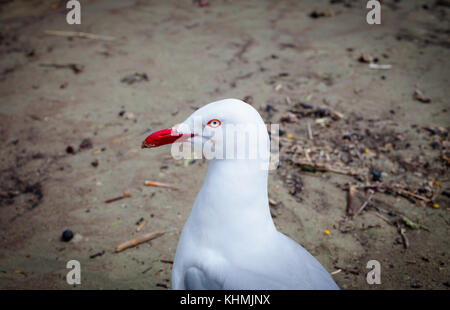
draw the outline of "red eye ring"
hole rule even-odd
[[[217,119],[212,119],[206,124],[209,126],[213,128],[217,128],[217,127],[221,126],[221,121]],[[213,123],[213,122],[218,122],[214,124]]]

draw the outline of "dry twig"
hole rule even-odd
[[[167,232],[165,231],[155,231],[157,232],[153,232],[145,234],[131,240],[125,242],[117,246],[115,253],[120,252],[128,248],[133,247],[145,242],[152,240],[161,236]]]

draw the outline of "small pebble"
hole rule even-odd
[[[351,136],[349,135],[344,135],[343,138],[345,140],[349,140],[350,141],[351,140]]]
[[[91,139],[87,138],[85,138],[85,140],[84,138],[80,144],[80,149],[89,149],[93,147],[93,144]]]
[[[431,145],[433,149],[436,149],[440,147],[440,143],[437,141],[433,141]]]
[[[74,148],[71,146],[67,146],[66,151],[66,153],[70,154],[74,154],[75,152]]]
[[[373,170],[375,171],[372,171],[372,180],[375,181],[381,181],[382,176],[382,172],[377,170]]]
[[[311,105],[303,102],[299,102],[299,104],[302,108],[307,109],[311,109],[314,107]]]
[[[73,232],[69,229],[65,230],[62,234],[62,239],[65,243],[66,242],[70,241],[73,237]]]
[[[267,111],[265,112],[274,112],[277,110],[271,105],[267,105],[265,110]]]

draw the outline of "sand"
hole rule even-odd
[[[445,147],[434,149],[429,144],[436,138],[419,126],[449,127],[449,7],[432,1],[382,1],[382,25],[367,25],[364,1],[252,1],[211,0],[209,7],[200,7],[191,1],[129,1],[93,0],[82,4],[82,25],[67,25],[65,4],[52,8],[53,1],[4,1],[0,8],[1,37],[0,42],[0,172],[0,289],[170,289],[171,266],[179,235],[206,173],[207,162],[202,160],[189,163],[172,159],[169,147],[140,150],[141,143],[150,132],[169,127],[184,120],[198,107],[218,99],[252,97],[252,104],[267,122],[277,123],[285,113],[301,100],[319,108],[324,105],[346,116],[327,132],[338,136],[354,127],[373,128],[377,133],[393,132],[401,134],[410,147],[389,154],[431,163],[430,175],[410,174],[400,175],[404,182],[415,185],[438,180],[442,191],[449,188],[448,169],[439,158]],[[273,211],[277,227],[306,248],[321,262],[343,289],[449,289],[450,244],[448,238],[450,230],[449,198],[441,194],[437,198],[438,209],[397,196],[375,193],[376,206],[398,212],[431,229],[406,230],[410,248],[405,248],[396,227],[387,223],[370,207],[348,223],[347,230],[338,224],[346,216],[347,192],[339,187],[355,179],[332,173],[300,172],[301,191],[293,196],[285,179],[286,168],[270,172],[269,194],[280,205]],[[166,229],[164,236],[119,253],[113,253],[118,245],[141,234]],[[45,35],[46,30],[80,31],[115,37],[112,41]],[[81,263],[81,285],[68,285],[66,263],[73,258]],[[381,285],[371,285],[366,282],[367,262],[374,259],[381,263]],[[297,140],[307,140],[305,120],[301,117],[297,122],[281,126]],[[375,70],[357,60],[364,53],[378,57],[378,63],[393,65],[390,70]],[[175,185],[179,190],[143,186],[146,179]],[[315,18],[308,16],[313,10],[329,8],[334,16]],[[76,236],[68,243],[60,241],[61,233],[70,228]],[[45,66],[53,64],[78,64],[83,71]],[[413,98],[417,88],[432,100],[427,104]],[[123,78],[136,73],[143,74],[133,84],[121,82]],[[105,204],[105,200],[119,196],[126,190],[132,197]],[[140,217],[149,222],[140,233],[135,231]],[[79,149],[83,139],[91,139],[92,148]],[[265,111],[268,104],[277,109],[271,116]],[[313,132],[327,131],[314,122]],[[320,142],[327,133],[314,137]],[[66,152],[69,145],[75,153]]]

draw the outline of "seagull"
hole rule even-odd
[[[224,155],[210,158],[206,177],[179,238],[172,271],[172,288],[179,290],[313,290],[334,290],[339,288],[325,268],[303,247],[276,229],[270,213],[267,188],[270,152],[270,141],[267,128],[257,110],[245,102],[235,99],[226,99],[207,104],[194,112],[186,121],[171,128],[154,132],[143,141],[142,148],[151,148],[173,143],[172,152],[175,145],[209,146],[218,154]],[[231,137],[226,128],[245,128],[239,124],[266,129],[258,131],[258,141],[247,139],[242,140],[234,139],[228,145],[224,141]],[[238,157],[234,148],[239,145],[239,141],[247,142],[244,156]],[[257,148],[257,156],[247,156]]]

